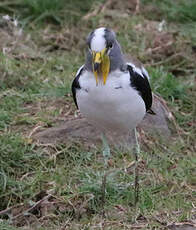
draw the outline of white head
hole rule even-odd
[[[104,27],[101,27],[91,32],[87,38],[87,44],[89,48],[87,57],[86,61],[86,65],[87,69],[92,70],[95,76],[97,84],[98,84],[98,76],[102,75],[103,77],[103,82],[105,85],[109,72],[119,68],[124,64],[124,62],[120,47],[116,39],[115,33],[111,30],[108,29]]]
[[[105,28],[103,27],[96,29],[94,32],[91,42],[90,46],[92,51],[99,52],[105,48],[106,46],[106,40],[104,36],[105,36]]]

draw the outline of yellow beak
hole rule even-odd
[[[107,77],[109,73],[110,67],[110,61],[109,57],[106,53],[106,49],[105,47],[102,51],[98,52],[93,51],[93,64],[92,62],[93,67],[93,71],[96,81],[96,85],[98,85],[98,75],[102,75],[103,79],[103,83],[105,86],[107,78]]]

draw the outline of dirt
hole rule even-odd
[[[177,224],[173,224],[168,226],[168,229],[175,230],[196,230],[196,225],[189,223],[181,223]]]

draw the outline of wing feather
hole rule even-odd
[[[76,76],[73,81],[72,84],[72,93],[75,104],[78,109],[78,107],[76,95],[76,91],[79,89],[81,89],[81,87],[79,83],[79,79],[83,71],[84,67],[84,65],[80,67],[76,74]]]
[[[129,63],[127,63],[128,70],[130,74],[130,82],[131,86],[135,88],[138,91],[142,98],[145,104],[146,109],[147,113],[149,111],[151,111],[152,101],[152,93],[151,88],[149,82],[149,78],[148,74],[146,70],[144,72],[144,70],[143,66],[141,70],[140,68],[134,66],[133,64]]]

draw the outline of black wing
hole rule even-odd
[[[140,69],[141,71],[141,73],[137,71],[134,67],[128,64],[127,67],[130,74],[130,79],[131,83],[130,83],[132,87],[136,89],[140,94],[145,104],[146,110],[148,112],[152,114],[155,113],[151,110],[152,102],[152,93],[150,85],[147,77],[145,72]],[[141,75],[142,73],[142,77]]]
[[[84,66],[80,67],[80,68],[77,73],[75,78],[72,83],[72,93],[75,104],[78,109],[78,106],[76,96],[76,91],[79,89],[81,89],[79,82],[79,79],[81,75],[84,68]]]

